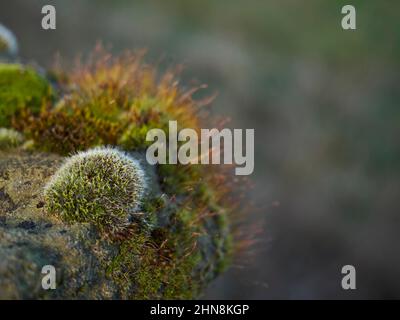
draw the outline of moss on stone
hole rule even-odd
[[[43,97],[47,97],[47,92],[39,99],[36,95],[40,90],[33,87],[18,97],[16,106],[6,119],[29,140],[29,150],[43,150],[62,155],[72,154],[48,182],[44,192],[44,210],[67,229],[88,227],[95,230],[97,239],[86,239],[86,233],[77,242],[95,256],[99,273],[95,276],[104,277],[103,289],[98,289],[98,297],[152,299],[185,299],[198,297],[206,285],[228,266],[234,250],[230,215],[235,206],[224,197],[233,188],[226,179],[226,174],[202,165],[162,165],[139,167],[137,163],[115,149],[94,147],[101,145],[117,146],[141,159],[149,143],[145,141],[146,133],[153,128],[161,128],[168,134],[168,120],[177,120],[180,126],[200,130],[202,118],[198,112],[199,106],[191,97],[197,89],[182,90],[173,72],[169,71],[162,75],[157,74],[155,68],[143,63],[140,55],[112,58],[107,54],[86,65],[81,65],[75,72],[54,71],[53,79],[60,90],[61,100],[54,105],[49,103],[42,107]],[[31,76],[32,70],[16,65],[7,65],[18,75],[20,69]],[[90,287],[70,288],[85,295]],[[0,108],[5,102],[0,93]],[[152,177],[150,182],[143,176]],[[79,150],[88,151],[76,154]]]
[[[191,299],[197,297],[206,283],[199,273],[198,265],[201,260],[201,251],[196,246],[196,240],[190,223],[184,223],[174,218],[168,226],[137,230],[129,238],[124,240],[121,244],[119,252],[114,258],[108,268],[108,275],[124,289],[124,298],[147,299]],[[206,269],[200,272],[207,273]]]
[[[52,90],[47,81],[31,68],[16,64],[0,64],[0,126],[9,127],[11,123],[11,120],[18,110],[25,108],[29,108],[32,112],[37,113],[39,112],[41,107],[52,95]]]

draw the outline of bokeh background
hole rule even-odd
[[[254,128],[256,132],[256,167],[252,177],[255,187],[248,192],[256,208],[248,218],[263,226],[263,232],[257,236],[258,242],[207,290],[205,299],[309,299],[400,298],[400,2],[396,0],[331,1],[321,0],[156,0],[150,1],[106,0],[0,0],[0,21],[14,31],[20,43],[20,55],[23,61],[33,61],[44,67],[52,65],[56,51],[71,62],[77,54],[90,52],[98,40],[112,45],[112,51],[119,52],[125,49],[147,48],[149,62],[162,60],[164,64],[182,63],[186,66],[183,81],[196,79],[209,85],[219,95],[212,105],[215,113],[229,115],[233,128]],[[344,31],[341,27],[341,6],[352,3],[357,8],[357,31]],[[41,30],[41,7],[46,4],[54,4],[57,10],[57,31]],[[341,287],[341,267],[348,264],[355,265],[357,272],[357,291],[344,291]]]

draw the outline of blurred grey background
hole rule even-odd
[[[71,62],[77,54],[90,52],[98,40],[111,44],[114,52],[137,48],[149,48],[148,60],[174,64],[182,63],[187,67],[183,77],[188,81],[194,78],[210,85],[211,90],[220,93],[213,104],[215,113],[229,115],[233,128],[256,128],[256,167],[252,178],[255,184],[249,195],[257,207],[248,220],[261,222],[265,226],[256,243],[230,270],[211,285],[204,297],[214,299],[307,299],[400,298],[400,73],[400,2],[393,0],[334,1],[316,0],[299,1],[293,0],[157,0],[153,1],[103,0],[1,0],[0,5],[0,21],[14,31],[20,42],[21,58],[25,61],[34,61],[45,67],[52,65],[56,51]],[[343,31],[341,27],[341,7],[346,4],[354,4],[357,10],[357,31]],[[57,10],[57,31],[41,30],[41,7],[46,4],[54,4]],[[357,272],[357,291],[341,290],[341,267],[347,264],[355,265]]]

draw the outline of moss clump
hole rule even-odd
[[[46,80],[35,72],[33,69],[17,64],[0,64],[0,126],[5,127],[10,127],[12,117],[16,114],[16,112],[24,108],[29,108],[33,113],[38,113],[43,103],[52,97],[52,92],[51,88]]]
[[[68,159],[48,184],[45,189],[46,206],[49,211],[59,214],[62,219],[68,222],[91,222],[101,228],[114,229],[127,223],[131,214],[139,207],[145,188],[145,176],[138,162],[115,149],[107,148],[96,148],[86,152],[80,153]]]
[[[0,149],[4,149],[3,150],[17,147],[21,145],[24,141],[24,138],[22,134],[12,129],[2,128],[0,128]]]
[[[29,110],[25,109],[20,112],[18,120],[14,122],[14,127],[18,130],[22,131],[31,139],[35,142],[36,148],[47,152],[54,152],[62,155],[66,155],[72,152],[87,150],[92,147],[103,145],[115,145],[122,130],[118,124],[109,122],[108,121],[92,117],[85,109],[75,107],[69,111],[64,110],[43,108],[37,117]]]
[[[61,94],[66,93],[56,105],[41,109],[39,113],[34,112],[29,108],[25,108],[13,123],[14,128],[26,134],[27,138],[35,140],[38,149],[64,154],[84,150],[94,146],[103,145],[117,145],[128,151],[144,149],[146,147],[145,132],[153,128],[166,128],[169,120],[177,120],[182,127],[199,128],[198,104],[193,101],[191,96],[196,90],[181,91],[174,73],[170,70],[163,75],[158,74],[155,68],[144,63],[141,53],[129,54],[114,58],[100,48],[95,51],[91,59],[92,63],[82,65],[73,72],[67,72],[56,70],[52,72]]]
[[[122,298],[149,299],[191,299],[197,297],[207,283],[206,279],[210,269],[201,267],[202,255],[197,245],[197,227],[190,221],[183,221],[180,217],[179,211],[172,214],[168,223],[163,227],[155,225],[149,228],[137,228],[131,236],[123,240],[118,253],[108,265],[107,273],[122,289]],[[159,200],[155,200],[155,205],[159,205]]]
[[[142,199],[145,180],[138,165],[115,149],[99,148],[70,157],[45,188],[46,211],[59,215],[66,222],[91,222],[100,229],[99,242],[110,244],[115,249],[106,253],[96,249],[100,265],[113,284],[117,285],[120,298],[172,298],[197,298],[208,283],[226,268],[234,251],[233,244],[232,215],[237,209],[236,205],[237,199],[233,201],[233,182],[229,173],[221,168],[198,165],[156,165],[154,169],[148,168],[148,191]],[[50,103],[41,107],[39,111],[28,106],[18,110],[18,114],[12,119],[12,126],[34,142],[30,147],[64,155],[104,145],[112,145],[142,156],[149,144],[145,139],[147,132],[154,128],[164,129],[168,137],[168,120],[176,120],[181,128],[191,128],[199,132],[202,123],[214,123],[201,108],[210,100],[196,101],[191,96],[202,87],[182,89],[174,71],[170,70],[160,75],[155,68],[144,63],[141,54],[129,54],[114,58],[101,50],[96,52],[88,64],[81,64],[73,71],[53,70],[53,81],[57,83],[61,99],[54,105]],[[140,204],[141,215],[134,214],[135,208]]]

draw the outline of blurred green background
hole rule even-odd
[[[90,52],[98,40],[111,45],[115,53],[125,49],[149,48],[148,61],[158,61],[161,57],[164,65],[182,63],[187,67],[183,78],[188,83],[193,78],[210,85],[211,90],[220,93],[213,104],[215,113],[229,115],[233,128],[256,128],[256,167],[252,178],[256,186],[249,194],[257,209],[248,220],[263,222],[264,228],[258,242],[223,276],[210,286],[205,298],[250,298],[259,299],[282,298],[400,298],[400,73],[400,2],[394,0],[308,1],[282,0],[158,0],[154,1],[102,0],[43,1],[39,0],[1,0],[0,5],[0,22],[14,31],[20,42],[20,55],[23,61],[34,61],[45,67],[52,65],[54,54],[58,52],[71,62],[77,54]],[[57,31],[41,30],[41,6],[52,3],[57,8]],[[357,31],[344,31],[341,27],[341,7],[351,3],[357,8]],[[355,265],[357,272],[357,291],[341,290],[341,267],[347,264]]]

